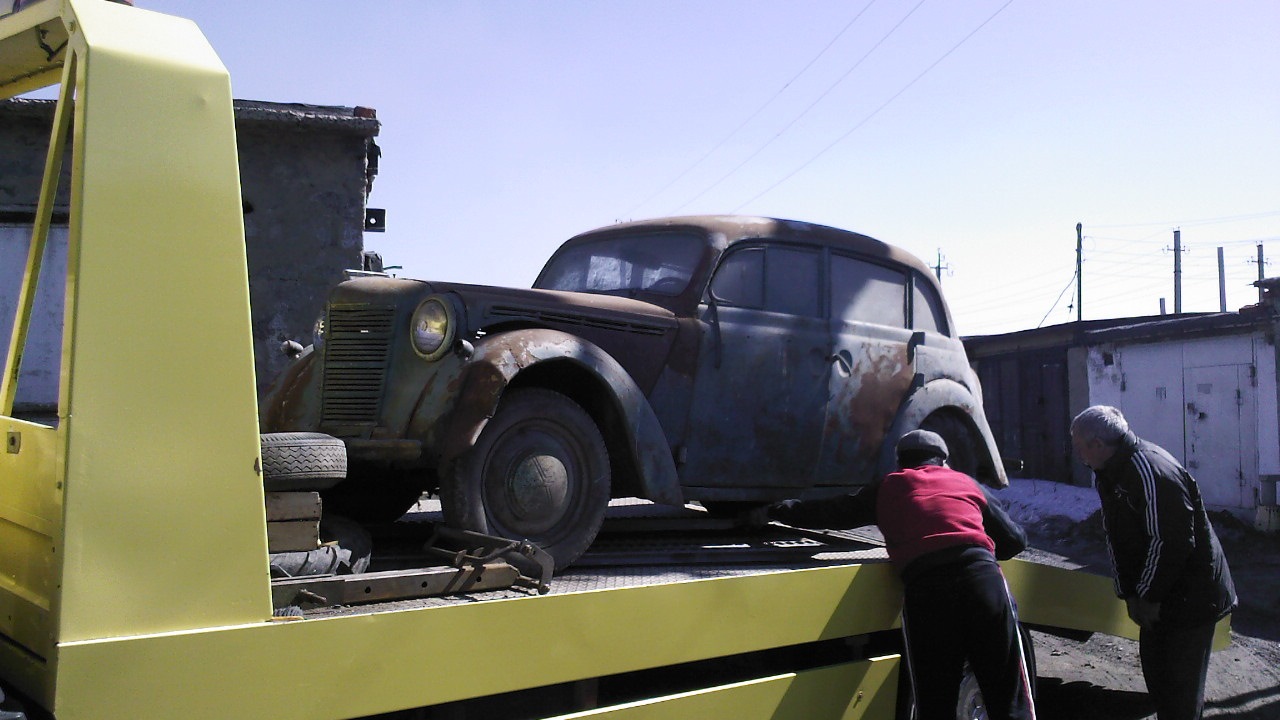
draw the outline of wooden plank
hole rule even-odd
[[[266,518],[268,522],[294,520],[319,520],[321,516],[322,503],[318,492],[267,492],[266,497]]]
[[[272,553],[316,550],[320,544],[318,520],[295,520],[289,521],[267,522],[268,551]]]

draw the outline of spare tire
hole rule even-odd
[[[263,481],[265,490],[274,492],[285,491],[312,491],[330,488],[345,479],[347,471],[347,454],[343,440],[322,433],[300,432],[266,433],[260,435]]]

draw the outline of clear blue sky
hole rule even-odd
[[[1218,310],[1216,246],[1224,245],[1229,310],[1256,301],[1256,244],[1264,243],[1268,275],[1280,275],[1280,8],[1276,1],[1142,0],[868,0],[799,2],[620,0],[403,2],[135,0],[136,6],[191,18],[201,27],[230,70],[236,98],[374,107],[381,122],[382,166],[369,205],[388,209],[388,233],[366,235],[366,245],[413,277],[527,287],[552,249],[572,234],[621,220],[677,214],[744,213],[808,220],[859,231],[913,251],[932,265],[943,254],[943,284],[962,334],[1011,331],[1072,320],[1075,224],[1085,224],[1084,307],[1086,319],[1157,313],[1161,296],[1173,308],[1172,232],[1179,227],[1185,244],[1183,310]]]

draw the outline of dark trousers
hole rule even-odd
[[[1030,682],[1023,656],[1016,610],[1003,576],[993,557],[985,559],[960,561],[932,568],[925,574],[904,579],[905,592],[903,622],[910,671],[916,699],[917,720],[952,720],[955,716],[964,663],[967,659],[980,687],[990,720],[1035,720]]]
[[[1139,638],[1141,664],[1149,695],[1156,707],[1158,720],[1200,720],[1202,713],[1207,672],[1216,622],[1185,627],[1158,627],[1152,630],[1142,629]]]

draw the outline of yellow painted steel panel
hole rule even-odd
[[[79,63],[72,175],[67,312],[64,347],[64,425],[67,436],[63,568],[59,640],[70,641],[260,621],[270,616],[263,496],[259,464],[255,387],[242,216],[230,83],[224,67],[193,23],[113,3],[70,0],[79,28],[70,41]]]
[[[1002,562],[1003,570],[1011,590],[1018,603],[1020,618],[1025,622],[1069,629],[1099,632],[1136,639],[1138,628],[1128,618],[1124,602],[1115,597],[1111,578],[1084,572],[1017,560]]]
[[[647,720],[696,718],[700,720],[887,720],[894,718],[896,693],[900,662],[897,655],[868,661],[832,666],[607,708],[558,716],[552,720]]]
[[[1020,620],[1028,623],[1107,634],[1137,640],[1139,627],[1129,619],[1124,601],[1115,596],[1112,578],[1082,571],[1055,567],[1012,559],[1002,564],[1010,588],[1019,605]],[[1230,645],[1230,615],[1220,621],[1215,632],[1214,648],[1219,651]]]
[[[900,607],[897,582],[889,565],[881,563],[536,597],[285,623],[272,623],[155,636],[65,644],[59,648],[58,720],[129,718],[224,718],[254,708],[254,715],[279,720],[353,717],[825,639],[859,635],[895,626]],[[360,677],[358,687],[333,679]],[[288,675],[288,690],[281,691],[281,676]]]
[[[58,432],[51,428],[5,417],[0,417],[0,507],[0,631],[31,653],[47,658],[52,655],[54,628],[50,611],[57,583],[58,554],[55,538],[60,536],[62,492],[57,479]]]
[[[41,44],[48,48],[57,48],[67,41],[67,34],[61,19],[63,3],[52,0],[47,0],[29,7],[18,13],[0,18],[0,98],[10,97],[58,82],[62,60],[60,56],[51,57]]]

